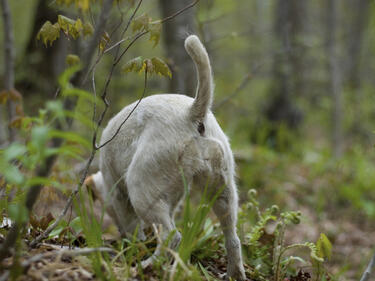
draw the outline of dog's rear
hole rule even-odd
[[[211,69],[208,54],[196,35],[190,35],[185,42],[185,48],[194,61],[198,74],[198,86],[195,98],[174,94],[156,95],[145,98],[124,125],[116,137],[101,150],[100,171],[94,180],[98,192],[102,198],[109,197],[110,213],[114,218],[122,235],[132,234],[140,223],[163,225],[165,238],[170,231],[176,231],[170,246],[177,247],[181,237],[175,226],[173,218],[175,210],[184,193],[181,168],[190,187],[193,182],[204,184],[210,179],[209,186],[212,192],[217,192],[225,184],[224,190],[214,204],[214,211],[220,220],[225,236],[228,255],[228,275],[238,280],[245,279],[241,256],[240,243],[236,233],[237,207],[237,195],[234,177],[234,161],[228,141],[210,110],[213,94],[213,86]],[[111,138],[124,119],[129,115],[135,104],[126,107],[110,121],[102,136],[102,143]],[[144,262],[144,266],[150,263],[160,250],[159,245],[154,256]]]

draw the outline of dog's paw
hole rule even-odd
[[[246,277],[244,269],[242,265],[242,264],[232,267],[228,267],[227,271],[227,275],[226,280],[246,281]]]

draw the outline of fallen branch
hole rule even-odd
[[[23,271],[27,269],[30,265],[41,260],[53,257],[59,257],[60,259],[63,257],[73,257],[82,255],[86,255],[98,252],[116,253],[115,249],[104,247],[100,247],[96,248],[82,248],[71,250],[66,249],[62,250],[57,250],[51,251],[44,253],[38,254],[26,260],[21,262],[19,266],[21,267]],[[0,276],[0,281],[4,281],[8,280],[10,272],[11,271],[7,270]]]

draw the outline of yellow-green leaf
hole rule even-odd
[[[172,73],[171,73],[170,69],[166,63],[162,60],[159,58],[155,57],[151,59],[151,60],[153,67],[153,72],[162,76],[165,76],[170,78],[172,77]]]
[[[5,90],[4,90],[0,92],[0,104],[6,104],[7,101],[9,97],[9,92]]]
[[[76,65],[80,64],[80,60],[79,56],[72,54],[68,54],[66,58],[66,63],[70,66]]]
[[[140,72],[144,71],[145,67],[146,67],[146,63],[145,62],[141,56],[139,56],[127,62],[123,68],[123,72],[136,72],[140,73]]]
[[[151,60],[149,59],[147,59],[143,62],[146,64],[147,72],[150,73],[154,73],[154,67]]]
[[[76,0],[76,5],[83,11],[87,11],[89,8],[90,0],[78,0],[78,1]]]
[[[75,22],[74,20],[62,15],[58,15],[58,22],[60,26],[60,28],[65,32],[63,33],[69,34],[69,30],[74,26]]]
[[[147,14],[142,14],[142,15],[133,20],[132,26],[133,32],[144,29],[144,30],[148,30],[148,26],[151,19]]]
[[[104,32],[102,36],[99,44],[99,48],[101,52],[103,52],[110,41],[110,37],[108,33],[106,32]]]
[[[332,254],[332,245],[327,236],[323,233],[322,232],[316,244],[317,250],[317,252],[320,258],[326,258],[330,259]]]
[[[71,31],[71,36],[75,39],[77,39],[78,38],[80,33],[83,29],[83,25],[81,20],[79,19],[77,19]]]
[[[80,19],[74,20],[64,16],[60,15],[58,17],[58,25],[59,23],[61,29],[63,30],[66,35],[68,35],[72,36],[73,39],[77,39],[78,38],[80,33],[83,29],[83,25],[81,20]]]
[[[89,36],[93,34],[94,33],[94,29],[92,25],[91,24],[86,22],[86,23],[83,24],[83,35],[85,36]]]
[[[159,43],[161,31],[162,26],[160,22],[154,22],[156,23],[151,23],[149,24],[150,38],[149,40],[154,42],[153,48],[154,47]]]
[[[60,25],[57,23],[53,24],[49,21],[46,21],[40,30],[37,35],[37,40],[42,40],[45,45],[47,46],[49,41],[50,45],[52,45],[52,44],[55,40],[59,38],[60,34]]]

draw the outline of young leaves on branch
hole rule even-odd
[[[142,14],[142,15],[133,20],[132,26],[133,32],[142,31],[146,31],[150,32],[150,36],[149,40],[154,42],[154,47],[157,45],[160,39],[161,27],[161,22],[159,21],[152,21],[151,17],[150,17],[146,14]]]
[[[37,35],[37,39],[40,40],[44,41],[42,42],[47,46],[49,42],[51,46],[56,39],[58,39],[60,35],[60,27],[58,23],[53,24],[49,21],[46,21],[40,30]]]
[[[59,25],[61,30],[68,36],[70,35],[73,39],[77,39],[80,33],[83,29],[83,25],[81,19],[73,20],[67,17],[60,15],[58,17],[58,23]]]
[[[147,69],[148,74],[158,74],[158,75],[167,77],[171,78],[172,74],[168,66],[164,61],[157,57],[153,57],[152,59],[144,59],[140,56],[139,56],[127,62],[123,68],[123,72],[127,73],[128,72],[142,73],[143,72]]]
[[[64,32],[65,35],[75,39],[82,35],[84,36],[88,36],[93,34],[94,29],[90,23],[82,23],[81,19],[74,20],[69,18],[65,16],[59,15],[57,23],[53,24],[49,21],[45,22],[40,30],[37,35],[37,40],[42,40],[45,45],[52,45],[52,43],[60,37],[60,31]]]

